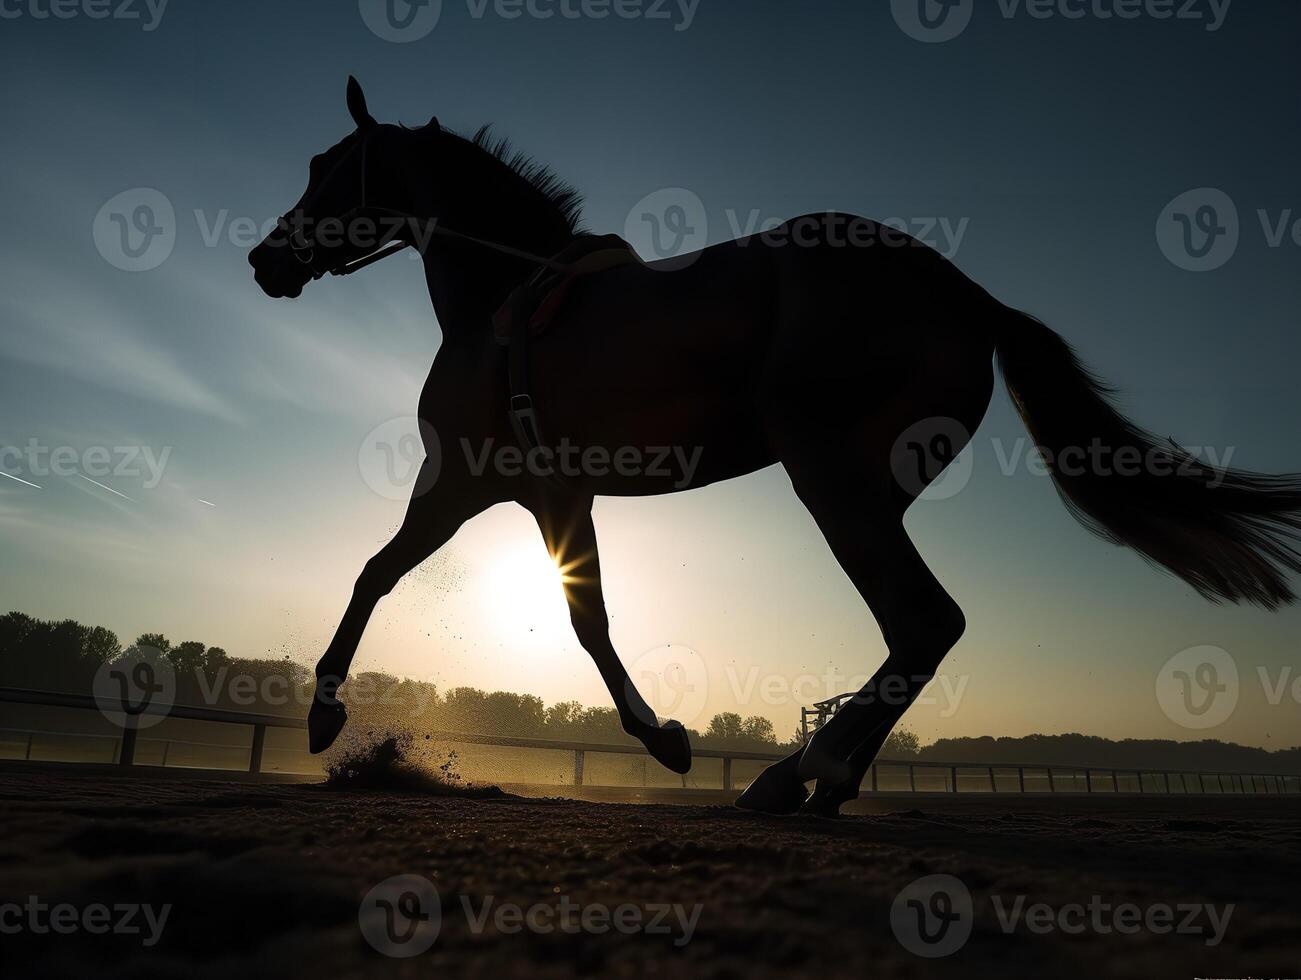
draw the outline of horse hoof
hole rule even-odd
[[[309,750],[311,754],[320,754],[332,745],[347,722],[347,712],[342,703],[327,704],[316,698],[310,708],[307,720],[309,740]]]
[[[656,759],[659,763],[675,773],[684,774],[690,770],[692,763],[692,754],[686,729],[677,721],[669,720],[662,726],[650,729],[638,736],[652,757]]]
[[[819,781],[826,785],[833,785],[848,782],[852,770],[846,761],[826,754],[820,750],[815,737],[809,741],[800,757],[798,771],[800,780],[805,783]]]
[[[808,792],[795,774],[783,771],[775,766],[771,766],[762,772],[750,783],[733,804],[742,809],[778,815],[795,814],[805,802]]]
[[[799,809],[800,814],[828,818],[836,818],[840,816],[840,807],[845,803],[859,798],[857,787],[850,787],[846,784],[838,784],[825,789],[816,787],[814,791]]]

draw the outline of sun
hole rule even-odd
[[[501,625],[516,634],[521,628],[552,635],[568,633],[569,620],[563,586],[566,574],[541,546],[511,548],[492,560],[485,572],[486,599],[491,608],[493,618],[503,618]]]

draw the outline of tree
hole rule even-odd
[[[140,635],[136,640],[133,646],[137,648],[152,648],[164,653],[167,653],[170,649],[171,644],[164,635],[156,633],[146,633]]]
[[[723,712],[717,714],[712,718],[703,736],[707,739],[721,742],[741,740],[744,736],[744,724],[740,714],[733,712]]]
[[[896,729],[890,733],[881,750],[881,756],[887,758],[905,758],[918,756],[920,749],[920,739],[916,734],[905,729]]]
[[[764,744],[776,744],[776,738],[774,726],[768,718],[760,716],[752,716],[744,720],[742,727],[743,737],[748,740]]]
[[[202,641],[184,641],[172,648],[160,647],[167,655],[177,673],[192,676],[202,671],[207,647]],[[147,645],[138,641],[138,645],[143,646]]]

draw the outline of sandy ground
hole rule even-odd
[[[1301,811],[1288,799],[894,799],[871,802],[866,813],[838,820],[757,817],[722,805],[647,805],[518,798],[471,800],[412,795],[339,793],[314,784],[267,784],[237,779],[151,778],[90,769],[14,765],[0,768],[0,901],[20,904],[0,914],[2,976],[276,977],[395,976],[428,977],[924,977],[1295,977],[1301,974],[1301,936],[1295,889],[1301,878]],[[171,907],[156,944],[143,911],[133,917],[142,932],[95,935],[84,928],[86,910],[99,903],[113,908],[134,903]],[[29,895],[48,906],[69,903],[82,926],[71,932],[36,931],[50,921],[27,908]],[[430,883],[406,898],[372,888],[392,875],[417,875]],[[375,950],[360,923],[364,911],[369,933],[405,953],[431,940],[426,951],[398,959]],[[1116,908],[1133,903],[1144,920],[1132,934],[1117,932]],[[910,882],[946,874],[938,901],[926,881],[895,901]],[[384,898],[397,901],[391,936],[384,936]],[[1025,910],[1042,903],[1042,922],[1031,928]],[[535,924],[516,928],[515,906]],[[1224,927],[1216,941],[1208,903]]]

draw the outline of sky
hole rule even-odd
[[[319,281],[294,302],[268,300],[254,284],[246,259],[260,227],[299,198],[310,158],[349,132],[343,82],[355,73],[380,121],[440,122],[463,133],[488,122],[584,192],[586,228],[624,234],[646,255],[645,199],[691,201],[701,241],[722,242],[765,222],[831,208],[902,222],[1007,304],[1035,313],[1076,344],[1142,425],[1250,469],[1301,471],[1297,385],[1301,195],[1295,55],[1301,7],[1289,2],[1160,4],[1113,0],[961,3],[934,30],[920,25],[916,3],[536,0],[449,0],[413,9],[402,0],[238,2],[71,0],[53,17],[49,0],[2,0],[0,11],[3,236],[0,267],[0,607],[109,626],[126,641],[147,630],[221,646],[234,655],[318,659],[360,569],[401,520],[403,503],[374,490],[371,432],[410,414],[441,338],[417,262],[399,256],[351,278]],[[1278,749],[1301,743],[1301,613],[1208,605],[1186,586],[1078,528],[1025,456],[1025,434],[1001,386],[955,482],[914,506],[907,523],[922,552],[968,616],[969,630],[905,725],[924,738],[1079,731],[1112,737],[1221,738]],[[804,705],[858,685],[885,656],[879,631],[777,467],[743,479],[665,498],[598,500],[595,511],[613,640],[642,690],[673,663],[691,679],[676,715],[699,728],[718,710],[767,716],[786,735]],[[609,703],[595,670],[575,639],[531,517],[508,505],[479,516],[378,606],[356,668],[598,705]],[[1170,677],[1210,656],[1228,685],[1229,711],[1182,711]],[[1171,232],[1173,211],[1195,217],[1208,201],[1225,229],[1206,258]],[[155,224],[162,232],[136,257],[119,244]]]

